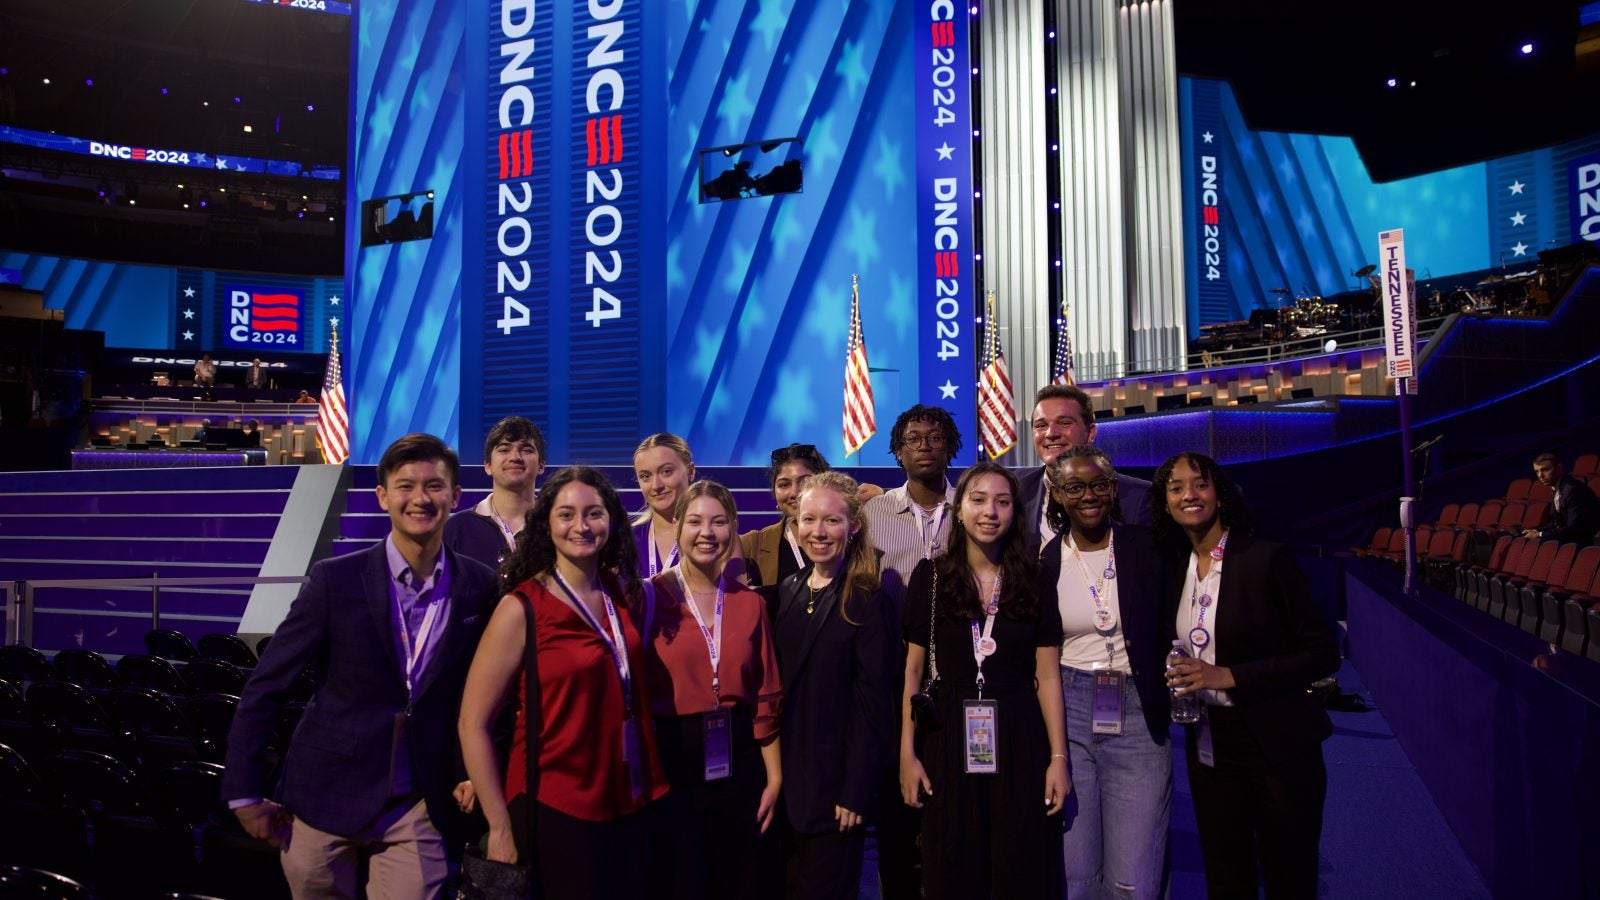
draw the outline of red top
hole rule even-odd
[[[636,800],[632,795],[628,768],[623,759],[624,707],[620,676],[603,639],[578,613],[533,578],[515,588],[534,613],[542,710],[539,802],[569,816],[588,821],[606,821],[635,812],[667,792],[668,785],[647,711],[649,707],[640,665],[643,655],[639,634],[612,581],[606,581],[624,634],[632,677],[634,715],[642,754],[643,795]],[[526,793],[526,702],[519,709],[506,776],[506,798]],[[525,678],[518,677],[519,698],[525,700]]]
[[[692,612],[684,605],[677,575],[670,570],[652,579],[656,601],[651,648],[646,664],[651,711],[656,716],[682,716],[711,711],[715,706],[708,644]],[[730,709],[741,705],[754,716],[754,738],[764,742],[777,734],[782,695],[778,668],[765,604],[760,594],[736,584],[725,595],[719,668],[721,705]],[[715,629],[713,616],[705,616],[706,628]]]

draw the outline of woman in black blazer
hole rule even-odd
[[[891,665],[895,649],[879,583],[877,559],[867,542],[858,485],[840,471],[813,475],[801,496],[798,519],[799,538],[810,564],[781,583],[774,633],[784,693],[781,721],[784,814],[790,831],[785,852],[787,897],[810,900],[856,897],[860,879],[864,846],[864,822],[873,815],[892,738]]]
[[[1167,620],[1192,654],[1167,671],[1175,698],[1198,694],[1202,702],[1202,721],[1187,729],[1187,764],[1210,897],[1257,897],[1258,875],[1268,897],[1316,897],[1320,832],[1327,780],[1321,745],[1331,732],[1331,723],[1321,703],[1307,692],[1312,682],[1335,672],[1340,662],[1335,641],[1288,547],[1251,537],[1248,512],[1236,485],[1212,459],[1197,453],[1180,453],[1167,460],[1156,473],[1151,503],[1157,535],[1189,551],[1186,568],[1172,578]]]

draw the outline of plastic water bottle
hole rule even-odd
[[[1182,697],[1171,697],[1171,717],[1173,721],[1182,724],[1193,724],[1198,722],[1200,718],[1199,696],[1196,692]],[[1182,639],[1173,641],[1173,647],[1167,658],[1166,664],[1169,669],[1180,659],[1191,657]]]

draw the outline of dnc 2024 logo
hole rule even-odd
[[[298,346],[301,342],[304,300],[303,292],[284,288],[268,288],[246,285],[223,285],[227,302],[224,346],[234,348],[250,348],[272,345]]]

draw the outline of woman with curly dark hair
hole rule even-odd
[[[903,618],[903,635],[908,645],[901,716],[900,785],[903,802],[922,809],[923,890],[926,897],[1059,898],[1062,868],[1060,812],[1070,791],[1065,721],[1058,666],[1062,630],[1056,605],[1040,602],[1033,558],[1017,517],[1019,488],[1016,477],[1001,466],[982,461],[965,472],[955,488],[955,514],[946,553],[919,564],[910,575]],[[916,699],[923,722],[913,724],[913,698],[924,690],[925,678],[936,682],[938,698]]]
[[[634,546],[619,497],[601,473],[588,467],[569,467],[555,474],[541,490],[502,572],[504,594],[479,644],[468,675],[459,720],[460,740],[469,778],[489,825],[487,858],[503,862],[530,861],[543,886],[544,898],[634,898],[646,895],[648,879],[646,806],[667,791],[643,684],[643,646],[631,612],[641,601]],[[490,728],[514,683],[521,701],[503,783]]]
[[[1185,728],[1187,765],[1210,897],[1257,896],[1258,874],[1268,897],[1314,897],[1317,893],[1320,833],[1327,779],[1321,744],[1331,733],[1331,723],[1321,703],[1306,690],[1312,682],[1336,671],[1339,661],[1336,643],[1288,547],[1253,538],[1244,497],[1224,470],[1205,455],[1185,451],[1170,458],[1157,470],[1151,495],[1153,520],[1158,534],[1188,550],[1187,571],[1174,569],[1165,620],[1174,625],[1170,635],[1188,653],[1166,671],[1173,697],[1200,696],[1201,721]]]

